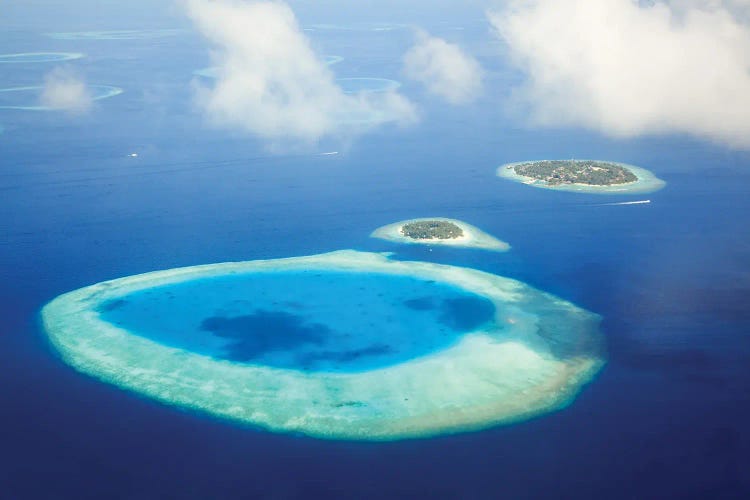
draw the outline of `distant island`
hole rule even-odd
[[[609,194],[631,194],[651,192],[661,189],[666,183],[647,170],[642,168],[615,162],[598,160],[571,159],[569,160],[545,160],[520,162],[503,165],[497,171],[498,176],[536,187],[568,191]]]
[[[370,236],[398,243],[450,246],[472,248],[478,248],[497,251],[506,251],[510,249],[510,245],[490,235],[471,225],[459,220],[433,217],[407,220],[386,225],[375,230]]]
[[[453,239],[463,237],[464,233],[461,227],[450,221],[429,219],[427,220],[420,220],[404,224],[401,228],[401,233],[405,236],[415,239]]]
[[[516,164],[513,168],[517,174],[544,181],[551,185],[568,184],[584,184],[600,186],[607,186],[615,184],[624,184],[638,181],[638,177],[625,167],[617,164],[607,162],[590,160],[544,160],[540,161]]]

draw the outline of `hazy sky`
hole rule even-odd
[[[491,11],[488,18],[509,49],[510,61],[524,71],[526,79],[514,94],[522,113],[537,125],[581,125],[610,135],[624,137],[663,132],[683,132],[740,148],[750,148],[750,29],[743,17],[749,1],[689,0],[667,3],[657,2],[639,5],[629,0],[536,0],[511,2],[506,8]]]
[[[213,124],[241,129],[268,139],[298,139],[311,142],[329,134],[342,134],[353,130],[355,124],[360,127],[394,121],[402,124],[416,122],[417,116],[413,104],[398,92],[347,94],[337,84],[333,74],[318,54],[314,52],[289,5],[277,2],[253,2],[188,0],[186,4],[190,16],[201,33],[211,42],[213,63],[218,66],[218,79],[209,85],[198,88],[197,101]]]
[[[404,54],[404,73],[406,77],[422,83],[431,93],[441,97],[453,104],[460,104],[473,101],[481,94],[482,80],[482,70],[476,59],[456,45],[445,40],[431,35],[423,30],[418,30],[416,34],[416,43]]]
[[[667,133],[684,133],[735,148],[750,149],[750,0],[539,0],[406,2],[393,0],[357,2],[357,8],[341,0],[273,2],[230,0],[136,0],[131,3],[111,0],[79,0],[71,2],[14,0],[4,3],[0,26],[21,29],[66,31],[75,30],[192,27],[201,33],[221,70],[221,79],[196,90],[197,104],[211,123],[273,140],[282,136],[309,142],[342,131],[341,117],[369,114],[402,124],[416,123],[420,114],[420,96],[393,93],[377,96],[344,94],[301,26],[313,22],[397,22],[414,26],[414,45],[403,47],[401,79],[411,78],[450,107],[482,99],[482,95],[512,95],[502,106],[532,126],[581,126],[615,138]],[[476,37],[487,39],[482,57],[453,41],[439,38],[432,28],[439,22],[470,23]],[[487,57],[494,58],[493,64],[515,67],[523,81],[511,90],[483,78]]]

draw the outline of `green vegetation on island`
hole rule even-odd
[[[598,186],[606,186],[636,182],[638,179],[635,174],[625,167],[617,164],[599,161],[587,160],[545,160],[540,161],[520,163],[513,166],[516,173],[522,176],[544,181],[549,185],[574,184],[584,184]]]
[[[414,239],[440,239],[445,240],[458,238],[464,235],[463,230],[457,225],[451,222],[436,220],[421,220],[419,221],[411,222],[404,225],[401,229],[401,233],[405,236]]]

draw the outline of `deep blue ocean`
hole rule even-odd
[[[408,128],[385,126],[346,143],[326,140],[314,147],[271,151],[257,139],[209,127],[192,105],[192,71],[211,65],[206,42],[169,11],[129,18],[98,11],[56,24],[54,10],[37,23],[19,6],[0,22],[0,52],[60,51],[85,53],[87,57],[66,63],[84,74],[89,83],[122,87],[124,94],[97,102],[91,114],[75,117],[55,113],[0,109],[0,437],[0,499],[415,498],[460,499],[535,498],[748,498],[750,487],[750,155],[679,135],[617,140],[578,129],[530,129],[512,119],[502,104],[520,75],[506,65],[479,14],[443,18],[435,14],[424,24],[433,34],[464,44],[485,66],[488,92],[472,106],[452,107],[430,97],[401,75],[400,56],[414,39],[410,30],[322,29],[307,32],[318,52],[345,58],[332,68],[338,78],[384,78],[401,81],[403,94],[420,104],[421,122]],[[307,255],[341,249],[396,252],[394,257],[466,266],[518,279],[602,315],[609,363],[569,408],[522,423],[469,434],[380,444],[326,441],[264,432],[159,404],[77,373],[58,358],[38,325],[39,308],[61,293],[108,279],[161,269],[217,262]],[[646,167],[668,183],[664,190],[644,196],[602,196],[535,189],[495,177],[496,166],[513,161],[570,157],[606,159]],[[461,219],[513,245],[508,253],[442,247],[400,246],[368,237],[372,229],[403,219],[433,216]],[[186,28],[183,34],[144,40],[61,40],[44,37],[44,31],[145,28]],[[0,64],[0,88],[39,84],[56,63]],[[303,25],[342,21],[315,17],[303,9],[299,14]],[[649,205],[602,205],[650,198]]]

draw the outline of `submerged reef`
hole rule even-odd
[[[25,86],[19,87],[0,88],[0,109],[10,109],[36,111],[56,111],[58,108],[37,104],[33,104],[39,101],[40,96],[44,89],[44,86]],[[125,92],[122,88],[106,85],[86,85],[87,89],[92,93],[92,100],[96,101],[116,96]],[[26,103],[17,104],[14,102],[17,95],[26,96]]]
[[[621,163],[597,160],[540,160],[502,165],[497,171],[498,176],[535,187],[578,192],[613,194],[634,194],[651,192],[664,188],[665,182],[646,169]]]
[[[397,30],[403,30],[410,29],[411,25],[400,23],[374,23],[371,22],[367,23],[339,24],[322,23],[313,24],[308,28],[303,29],[306,31],[349,31],[372,32],[385,32]]]
[[[57,32],[45,33],[48,37],[61,40],[146,40],[178,35],[185,33],[184,29],[140,29],[138,30],[118,30],[96,31],[66,32]]]
[[[444,218],[422,218],[402,221],[380,227],[371,233],[371,237],[377,238],[399,243],[439,245],[444,245],[500,251],[506,251],[510,249],[510,245],[490,235],[471,225],[459,220]]]
[[[341,87],[344,93],[349,94],[381,92],[387,92],[397,90],[401,85],[399,81],[384,78],[366,77],[351,77],[347,78],[340,78],[336,79],[336,83]]]
[[[473,269],[422,262],[395,261],[382,254],[346,250],[307,257],[213,264],[146,273],[100,283],[58,296],[41,310],[41,320],[50,340],[66,362],[78,370],[112,384],[167,403],[278,432],[296,432],[320,438],[355,440],[392,440],[466,431],[517,422],[569,405],[584,385],[594,377],[604,362],[598,316],[520,282]],[[387,367],[352,373],[312,372],[216,358],[156,342],[103,319],[102,310],[120,307],[129,294],[223,276],[291,271],[295,270],[382,274],[415,278],[453,286],[491,301],[492,320],[477,324],[446,348]],[[206,329],[233,332],[238,325],[211,318],[202,326]],[[416,314],[430,304],[418,299],[413,305]],[[323,326],[313,326],[308,334],[314,338]],[[367,349],[381,351],[389,348],[375,344]]]
[[[194,75],[210,79],[218,79],[220,75],[220,66],[211,66],[209,67],[201,68],[193,71]],[[323,61],[327,66],[331,66],[340,63],[345,59],[343,57],[336,55],[324,55]]]
[[[27,53],[0,54],[0,64],[25,63],[58,62],[78,59],[84,57],[84,54],[75,52],[30,52]]]
[[[325,64],[330,66],[333,65],[337,64],[343,61],[345,59],[341,56],[335,55],[325,55],[324,60]]]

